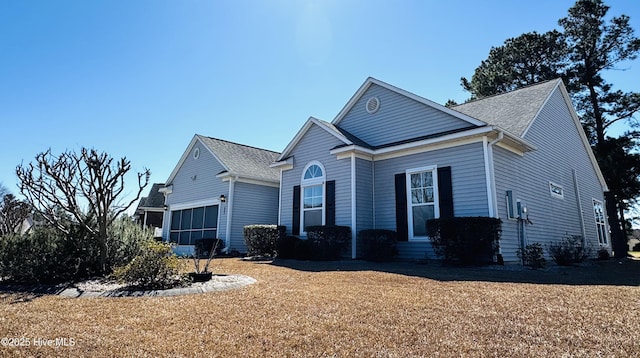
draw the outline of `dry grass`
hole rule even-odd
[[[215,260],[217,272],[245,274],[258,279],[257,284],[233,291],[164,298],[108,298],[80,299],[0,293],[0,337],[56,338],[69,336],[76,341],[73,347],[48,348],[44,347],[16,348],[0,347],[0,356],[204,356],[369,356],[396,357],[421,356],[611,356],[628,357],[640,355],[640,261],[593,263],[588,267],[519,272],[463,268],[443,268],[435,264],[368,264],[359,262],[317,263],[285,261],[274,264],[246,262],[235,259]]]

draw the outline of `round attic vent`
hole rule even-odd
[[[199,148],[196,147],[193,152],[193,157],[194,159],[198,159],[200,154],[200,152]]]
[[[376,97],[372,97],[368,99],[366,103],[366,111],[370,114],[377,112],[380,106],[380,100]]]

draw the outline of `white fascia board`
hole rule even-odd
[[[278,180],[267,180],[262,178],[258,178],[238,175],[231,172],[224,172],[215,176],[225,182],[229,181],[233,179],[234,180],[240,182],[252,184],[273,187],[279,187],[280,184]]]
[[[139,207],[138,210],[141,210],[149,212],[163,212],[164,210],[164,208],[162,206],[161,208],[155,207]]]
[[[373,84],[377,85],[411,99],[440,111],[477,126],[484,126],[486,123],[457,111],[448,108],[435,102],[384,82],[371,77],[369,77],[347,103],[332,122],[335,125],[339,124],[340,122],[353,107],[357,101],[361,98],[369,87]]]
[[[353,145],[334,149],[330,151],[330,154],[336,155],[338,159],[345,159],[350,157],[351,153],[355,153],[360,158],[375,161],[389,159],[406,155],[442,149],[468,144],[482,142],[482,137],[493,134],[497,135],[502,130],[496,127],[490,126],[482,127],[429,139],[422,140],[379,149],[373,150]],[[534,146],[525,141],[507,133],[503,133],[510,139],[508,143],[499,142],[499,145],[517,154],[522,155],[527,151],[536,150]]]
[[[292,140],[283,151],[281,155],[278,157],[277,162],[279,162],[288,157],[290,153],[310,128],[314,124],[318,126],[334,136],[344,143],[347,144],[353,144],[347,138],[340,133],[330,128],[325,125],[318,119],[310,116],[303,126],[297,133]]]
[[[216,205],[220,204],[219,198],[208,198],[210,199],[205,199],[194,201],[178,203],[173,204],[169,205],[168,210],[173,211],[205,206]]]
[[[568,108],[575,125],[581,138],[582,142],[589,157],[595,172],[600,182],[604,192],[608,192],[609,190],[608,186],[597,161],[594,154],[590,144],[587,138],[581,123],[573,105],[570,96],[561,80],[559,86],[564,100]]]
[[[289,157],[287,159],[275,162],[269,165],[269,167],[274,168],[279,168],[284,171],[292,169],[294,164],[294,157]]]
[[[158,189],[159,192],[165,194],[165,195],[170,194],[172,193],[172,189],[173,189],[172,185],[168,185],[170,186],[163,187]]]

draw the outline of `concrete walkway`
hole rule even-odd
[[[93,289],[83,289],[77,286],[68,287],[57,294],[60,296],[72,298],[103,297],[163,297],[224,291],[243,287],[258,282],[253,278],[242,275],[214,275],[210,281],[199,283],[194,283],[187,287],[183,287],[163,290],[129,290],[125,288],[120,288],[107,290]]]

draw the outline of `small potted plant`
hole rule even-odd
[[[209,271],[209,265],[217,253],[218,252],[221,241],[220,239],[207,240],[203,239],[204,240],[196,240],[195,245],[193,258],[194,266],[194,272],[189,273],[190,279],[194,282],[205,282],[210,280],[212,276],[212,272]],[[202,270],[200,267],[200,260],[206,257],[206,261]],[[210,245],[205,245],[207,241],[213,243]]]

